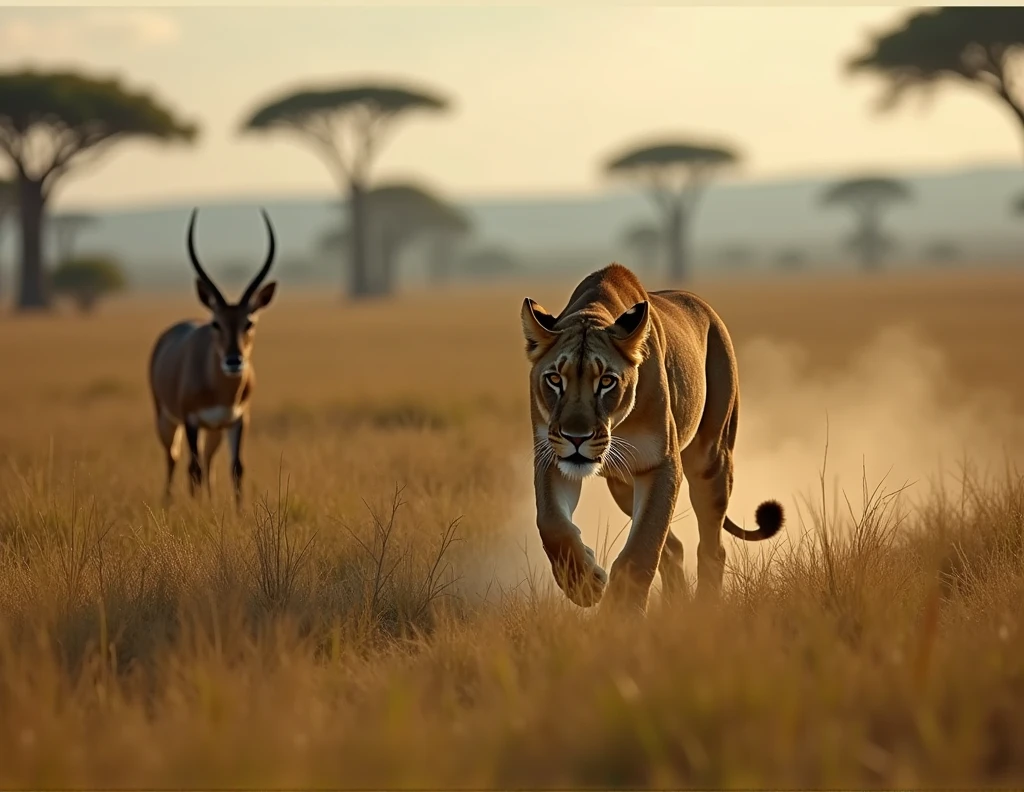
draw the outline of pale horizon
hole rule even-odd
[[[291,88],[370,77],[391,78],[437,91],[453,101],[448,114],[416,114],[403,121],[377,163],[376,180],[415,179],[446,195],[476,198],[590,194],[623,189],[625,185],[602,177],[600,163],[630,144],[673,135],[734,145],[744,157],[727,181],[791,180],[829,173],[887,170],[906,172],[995,167],[1020,162],[1020,127],[998,102],[969,87],[942,86],[930,100],[915,99],[890,114],[877,114],[874,103],[884,88],[878,80],[846,77],[842,63],[865,45],[869,31],[890,27],[910,9],[897,7],[685,8],[397,7],[0,8],[0,69],[72,67],[101,75],[118,74],[130,88],[147,88],[180,115],[201,125],[195,146],[128,142],[94,167],[72,175],[58,190],[54,206],[130,206],[262,195],[327,195],[337,187],[315,154],[285,134],[239,134],[240,123],[255,106]]]

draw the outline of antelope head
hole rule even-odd
[[[197,295],[201,303],[212,312],[212,327],[215,351],[218,356],[221,370],[227,377],[240,377],[246,370],[254,341],[255,327],[259,312],[272,301],[276,288],[276,281],[262,284],[271,267],[275,253],[275,236],[270,220],[265,210],[261,210],[269,238],[269,246],[265,261],[236,304],[228,303],[200,263],[194,246],[194,230],[198,210],[194,209],[189,223],[187,241],[189,257],[197,275],[196,282]]]

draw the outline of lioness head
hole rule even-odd
[[[527,355],[532,365],[530,376],[532,400],[543,423],[535,427],[537,445],[542,459],[554,462],[566,477],[579,479],[596,474],[605,465],[612,467],[622,462],[623,451],[613,444],[612,430],[629,415],[635,404],[639,367],[643,359],[649,328],[649,305],[647,301],[639,302],[609,323],[609,316],[583,310],[558,320],[528,297],[521,308]]]

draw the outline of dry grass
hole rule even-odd
[[[740,500],[779,495],[789,505],[792,532],[767,553],[746,553],[731,539],[728,596],[717,611],[655,609],[645,623],[598,622],[551,593],[531,521],[525,370],[518,324],[520,290],[407,297],[391,305],[343,307],[324,299],[286,294],[267,314],[256,349],[260,381],[247,457],[247,509],[240,518],[231,509],[226,453],[215,459],[214,503],[188,501],[183,474],[171,510],[159,508],[162,467],[145,387],[147,345],[165,323],[195,312],[190,302],[132,300],[112,304],[95,318],[0,320],[0,709],[0,783],[4,786],[442,788],[971,786],[1024,780],[1024,633],[1019,620],[1024,588],[1024,479],[971,466],[1003,463],[1002,451],[986,440],[953,487],[901,493],[902,479],[842,480],[850,501],[825,477],[771,478],[759,458],[795,471],[789,415],[776,403],[762,336],[798,343],[806,350],[808,371],[842,371],[882,326],[908,323],[942,354],[941,392],[927,407],[967,425],[960,403],[983,388],[1004,388],[996,432],[1017,432],[1016,410],[1024,385],[1014,340],[1024,331],[1024,279],[945,275],[871,282],[831,280],[700,286],[730,324],[743,359],[746,449],[737,461],[737,478],[790,491],[754,492]],[[555,310],[568,289],[547,285],[530,294]],[[813,392],[821,402],[843,395],[841,386]],[[832,434],[844,428],[842,410],[830,414]],[[790,399],[807,383],[785,382]],[[874,454],[885,473],[885,444]],[[913,426],[914,445],[930,431]]]

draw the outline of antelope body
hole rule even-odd
[[[180,452],[180,441],[183,428],[190,449],[189,492],[195,497],[206,475],[206,489],[210,491],[210,463],[226,430],[231,454],[231,468],[236,504],[240,509],[244,468],[241,459],[242,442],[249,419],[249,407],[255,386],[255,375],[250,359],[259,312],[272,301],[277,285],[272,281],[261,286],[269,271],[275,255],[275,234],[266,212],[261,210],[269,238],[268,252],[264,263],[237,303],[228,303],[201,265],[195,252],[194,233],[197,211],[193,210],[188,228],[187,243],[189,257],[197,275],[196,288],[200,302],[213,314],[209,322],[185,321],[174,324],[158,337],[150,357],[149,376],[158,433],[166,454],[167,471],[164,500],[169,502],[174,471]],[[202,462],[200,464],[199,431],[203,430]]]

